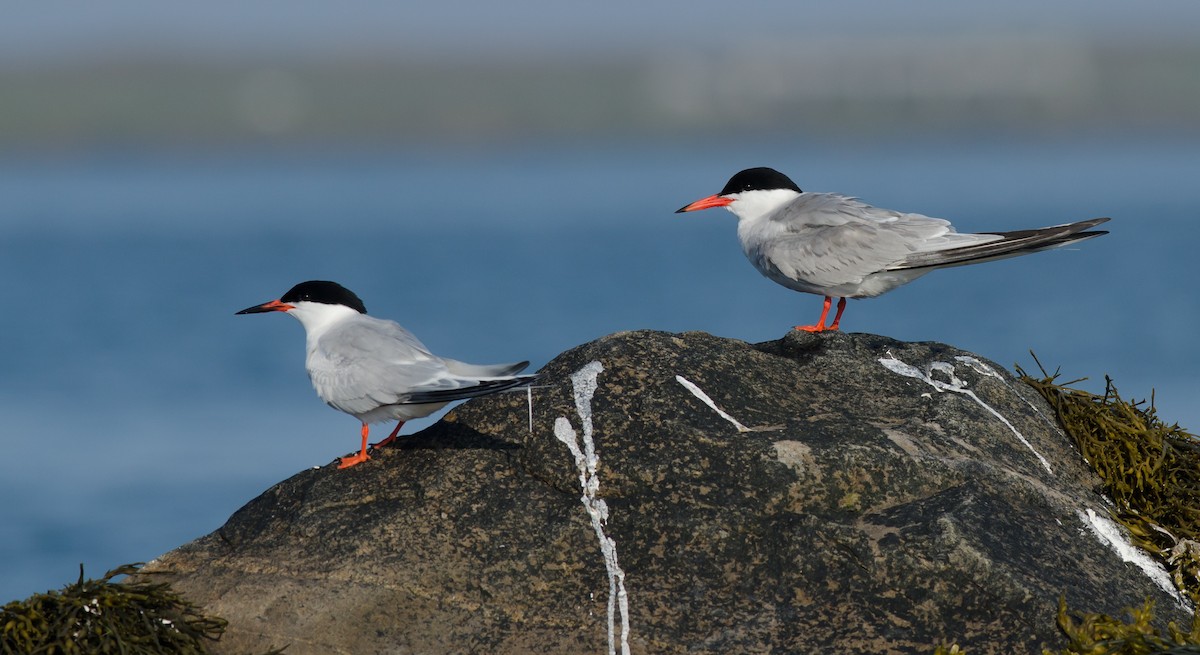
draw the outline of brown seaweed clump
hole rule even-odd
[[[1177,588],[1195,604],[1200,604],[1200,440],[1175,424],[1167,425],[1157,417],[1153,401],[1129,402],[1121,399],[1112,380],[1106,376],[1105,394],[1099,395],[1068,387],[1076,381],[1056,385],[1057,373],[1036,380],[1017,367],[1023,379],[1041,394],[1056,412],[1059,421],[1086,460],[1103,481],[1103,493],[1114,502],[1113,517],[1126,527],[1137,545],[1159,559],[1168,570]]]
[[[141,564],[130,564],[113,569],[98,579],[84,579],[82,565],[78,581],[59,590],[34,595],[23,601],[12,601],[0,609],[0,654],[53,655],[118,653],[132,655],[170,654],[203,655],[209,653],[208,645],[218,639],[225,630],[226,620],[206,616],[195,606],[172,590],[169,584],[145,581],[115,583],[112,578],[135,574]]]
[[[1194,614],[1190,630],[1183,631],[1170,622],[1164,631],[1154,624],[1153,603],[1148,600],[1142,608],[1129,608],[1130,620],[1124,621],[1102,614],[1076,612],[1068,609],[1064,599],[1060,599],[1058,624],[1069,642],[1059,653],[1063,655],[1200,655],[1200,614]],[[1056,655],[1055,651],[1043,650],[1044,655]]]
[[[1043,377],[1035,379],[1016,367],[1023,380],[1040,393],[1054,410],[1061,425],[1102,481],[1102,492],[1113,501],[1112,517],[1124,525],[1137,545],[1158,559],[1168,570],[1177,588],[1191,601],[1195,609],[1200,603],[1200,440],[1175,424],[1167,425],[1158,418],[1153,401],[1124,401],[1108,376],[1103,396],[1069,387],[1080,380],[1057,384],[1058,374],[1048,375],[1038,362]],[[1186,631],[1170,623],[1164,630],[1154,624],[1153,603],[1148,600],[1142,608],[1130,608],[1128,622],[1102,614],[1070,610],[1061,599],[1057,623],[1068,641],[1061,655],[1200,655],[1200,611],[1194,612],[1192,623]]]

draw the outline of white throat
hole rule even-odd
[[[312,342],[331,327],[347,319],[360,315],[357,311],[346,306],[305,301],[291,303],[295,308],[285,312],[299,321],[305,329],[308,340]]]
[[[740,221],[751,221],[768,216],[792,201],[800,195],[796,191],[789,189],[774,189],[772,190],[751,190],[727,195],[734,201],[725,208],[737,216]]]

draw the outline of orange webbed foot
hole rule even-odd
[[[340,458],[338,468],[343,469],[362,463],[370,458],[367,452],[368,448],[369,427],[367,423],[362,423],[360,435],[361,437],[361,448],[358,454]]]
[[[344,469],[361,463],[370,459],[370,456],[363,452],[357,454],[340,458],[338,466],[339,469]]]
[[[806,326],[794,326],[794,329],[811,333],[816,332],[822,332],[828,330],[837,330],[845,305],[845,298],[841,298],[838,304],[838,309],[837,314],[831,326],[827,327],[825,323],[828,314],[832,304],[832,297],[827,296],[824,298],[823,309],[817,324]]]

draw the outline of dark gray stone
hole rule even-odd
[[[177,589],[231,623],[219,651],[246,652],[289,644],[288,653],[607,652],[610,577],[590,516],[581,502],[580,470],[554,426],[565,419],[582,442],[583,421],[575,402],[571,376],[595,360],[603,366],[591,404],[599,492],[609,514],[602,531],[613,540],[628,600],[628,645],[633,653],[825,652],[860,653],[930,652],[936,643],[956,642],[974,654],[1038,652],[1061,641],[1054,619],[1061,594],[1074,607],[1116,615],[1150,596],[1165,618],[1188,619],[1177,601],[1095,536],[1081,511],[1105,512],[1097,481],[1035,393],[992,362],[938,343],[904,343],[866,334],[790,332],[783,340],[754,345],[706,334],[639,331],[612,335],[564,353],[546,366],[533,402],[531,434],[523,392],[476,399],[362,465],[343,471],[330,467],[298,473],[244,506],[220,530],[156,559],[146,570],[168,572]],[[982,401],[887,369],[880,358],[932,369],[932,379],[950,384],[952,374]],[[678,381],[678,374],[696,385],[751,432],[740,432]],[[621,653],[622,621],[617,603],[614,648]]]

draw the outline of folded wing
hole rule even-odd
[[[823,288],[858,283],[868,276],[895,267],[925,252],[978,246],[1003,239],[999,234],[958,234],[947,220],[873,207],[855,199],[834,194],[817,194],[805,193],[786,209],[775,215],[764,229],[774,232],[761,241],[763,247],[756,253],[746,252],[752,258],[761,257],[761,263],[776,269],[786,277]]]
[[[528,362],[496,365],[474,365],[434,356],[415,336],[394,322],[373,319],[353,322],[332,329],[318,340],[317,347],[322,360],[330,365],[310,368],[310,375],[318,393],[326,402],[337,409],[353,414],[362,414],[387,405],[415,404],[445,402],[478,396],[529,383],[535,377],[512,375],[528,366]]]

